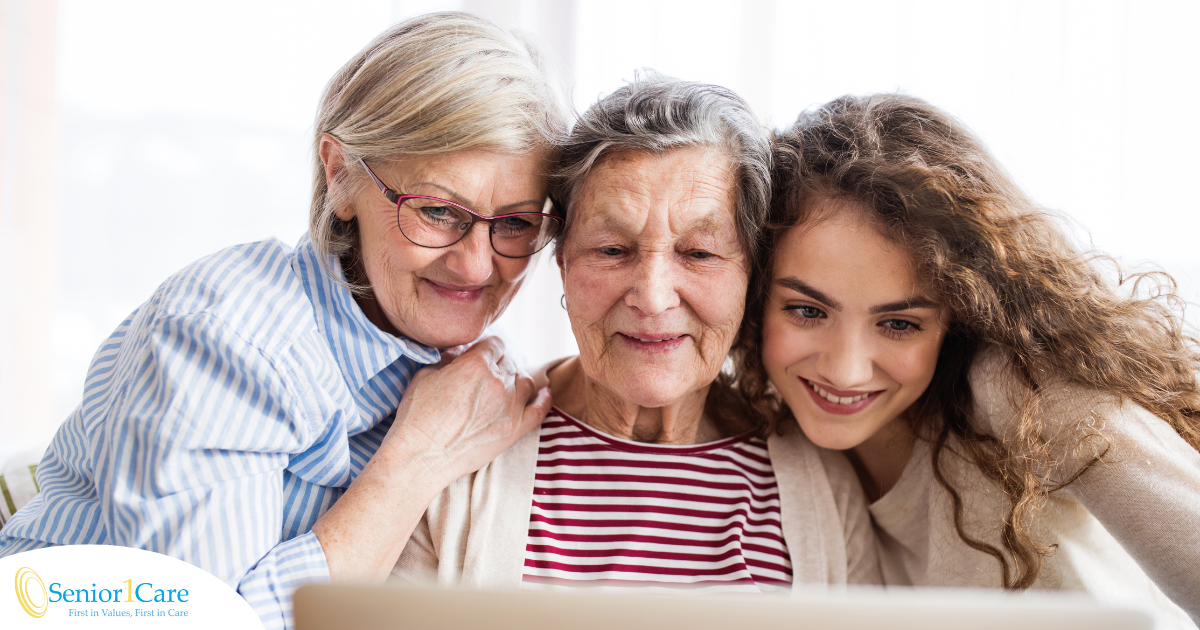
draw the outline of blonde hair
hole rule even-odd
[[[357,159],[393,160],[403,156],[430,155],[477,149],[519,154],[551,152],[566,134],[565,108],[545,58],[531,42],[468,13],[446,12],[423,15],[400,23],[381,34],[340,69],[325,88],[315,122],[313,146],[313,185],[309,232],[324,266],[332,256],[346,261],[358,258],[358,228],[356,220],[342,221],[335,212],[348,202],[349,192],[332,195],[318,148],[325,133],[340,143],[346,159],[334,176],[340,191],[352,190],[351,180],[364,177]]]
[[[1128,291],[1116,291],[1093,264],[1099,254],[1077,252],[1047,213],[1032,203],[984,147],[961,123],[920,99],[893,93],[842,98],[804,114],[776,139],[773,202],[757,279],[749,295],[740,358],[740,385],[757,413],[785,417],[792,414],[770,390],[761,357],[763,307],[771,278],[773,244],[792,227],[817,218],[821,210],[812,200],[833,197],[861,202],[882,234],[906,248],[921,279],[951,311],[951,320],[931,385],[906,413],[917,436],[931,441],[934,479],[951,495],[956,528],[964,543],[997,559],[1005,587],[1022,589],[1033,585],[1052,546],[1036,540],[1033,532],[1047,495],[1072,483],[1104,455],[1102,434],[1073,434],[1086,463],[1062,480],[1048,479],[1041,471],[1054,470],[1045,424],[1036,411],[1046,398],[1045,384],[1058,378],[1140,405],[1168,423],[1191,447],[1200,448],[1200,390],[1196,376],[1200,363],[1196,342],[1185,333],[1171,278],[1165,274],[1139,274],[1121,282]],[[1014,436],[994,436],[981,429],[967,372],[985,348],[999,348],[1009,356],[1023,391],[1023,405],[1015,419]],[[963,527],[966,508],[945,467],[946,453],[958,450],[1003,492],[1009,503],[1003,525],[1002,550],[968,534]]]

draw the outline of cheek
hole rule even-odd
[[[723,330],[730,328],[735,332],[741,323],[744,313],[747,285],[747,276],[739,269],[728,269],[699,273],[690,273],[683,269],[677,274],[680,279],[677,285],[681,298],[687,303],[698,318],[708,326]]]
[[[625,293],[628,289],[627,274],[609,269],[597,268],[586,265],[573,265],[564,278],[564,291],[566,295],[572,320],[578,320],[584,323],[593,323],[602,318]]]
[[[778,312],[771,312],[764,317],[763,328],[762,352],[764,366],[773,380],[778,376],[782,375],[789,366],[802,360],[808,353],[807,343],[803,331],[799,331]]]
[[[401,284],[409,284],[416,279],[411,275],[435,264],[441,253],[436,250],[416,246],[406,242],[401,244],[388,239],[378,240],[370,244],[365,237],[363,243],[364,262],[372,281],[372,286],[383,286]]]
[[[399,242],[391,238],[373,238],[363,233],[362,244],[363,263],[370,286],[387,314],[391,317],[413,317],[412,312],[421,310],[416,302],[418,295],[419,275],[437,264],[444,251],[420,247],[405,241]]]
[[[533,257],[516,259],[493,256],[493,263],[501,279],[507,284],[515,284],[521,282],[524,278],[527,272],[532,266]]]
[[[888,370],[894,379],[902,385],[916,388],[921,390],[913,393],[918,395],[926,388],[932,379],[935,370],[940,349],[940,338],[933,340],[923,340],[908,347],[894,353],[889,358],[890,369]]]
[[[368,271],[383,271],[385,267],[394,267],[398,261],[404,260],[403,248],[395,242],[388,230],[388,223],[380,213],[360,210],[356,212],[361,249],[364,264]],[[404,245],[410,244],[405,240]]]

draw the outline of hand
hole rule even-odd
[[[497,338],[486,338],[467,350],[446,351],[443,362],[416,372],[397,410],[396,419],[378,450],[344,494],[314,525],[313,531],[323,548],[332,580],[382,581],[389,573],[432,498],[457,478],[480,469],[544,419],[552,404],[548,387],[535,391],[533,381],[504,356],[504,344]]]
[[[444,352],[442,363],[419,370],[412,379],[397,411],[395,421],[380,450],[401,450],[430,477],[442,479],[444,485],[483,466],[543,420],[551,405],[551,397],[547,387],[536,390],[533,380],[504,355],[504,344],[498,337],[487,337],[465,351],[459,348]]]

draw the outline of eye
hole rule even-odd
[[[405,207],[415,213],[419,220],[427,224],[441,227],[457,223],[461,220],[459,213],[456,209],[448,205],[440,204],[434,200],[412,199],[405,201],[402,211]]]
[[[506,217],[499,220],[494,223],[494,231],[505,236],[511,236],[520,235],[533,225],[528,221],[520,217]]]
[[[698,250],[689,253],[689,256],[695,259],[701,260],[710,258],[714,255],[710,252]]]
[[[902,338],[916,333],[922,330],[920,326],[913,322],[901,319],[889,319],[880,323],[886,334],[894,338]]]
[[[604,247],[599,250],[605,255],[608,256],[617,256],[623,253],[621,249],[617,247]]]
[[[808,305],[784,305],[783,310],[788,313],[794,322],[802,326],[813,326],[818,324],[827,315],[819,308]]]

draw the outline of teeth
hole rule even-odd
[[[680,337],[676,337],[668,339],[645,339],[634,337],[633,338],[645,343],[659,343],[676,339]]]
[[[863,394],[852,397],[841,397],[834,395],[818,386],[814,383],[806,380],[810,387],[822,397],[828,401],[838,404],[847,405],[866,399],[870,394]]]

